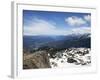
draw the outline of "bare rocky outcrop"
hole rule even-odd
[[[37,52],[30,54],[25,54],[24,52],[23,59],[23,69],[34,69],[37,68],[35,69],[40,68],[51,68],[48,55],[46,51],[37,51]]]

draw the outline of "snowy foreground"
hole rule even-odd
[[[66,67],[64,68],[69,67],[77,67],[86,66],[90,66],[91,62],[90,48],[68,48],[70,49],[66,49],[65,51],[58,52],[55,54],[55,58],[50,58],[50,64],[52,68],[59,68]]]

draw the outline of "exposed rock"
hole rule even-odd
[[[68,63],[72,63],[77,62],[77,61],[71,58],[68,58],[67,61]]]
[[[27,54],[26,56],[24,52],[23,63],[23,69],[32,69],[37,68],[35,69],[40,68],[51,68],[49,60],[48,53],[45,51],[38,51],[32,54]]]

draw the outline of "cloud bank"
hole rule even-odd
[[[68,24],[65,29],[61,28],[59,29],[56,24],[58,23],[48,21],[46,20],[41,19],[37,18],[33,18],[32,20],[28,20],[30,21],[30,24],[26,26],[24,24],[24,35],[62,35],[77,34],[81,34],[90,33],[90,29],[91,31],[90,27],[85,26],[83,26],[87,24],[87,21],[88,23],[91,19],[90,15],[87,15],[83,17],[84,18],[74,16],[68,17],[65,19],[66,23]],[[70,28],[67,28],[67,27],[69,24]],[[75,27],[76,26],[78,27]]]
[[[67,30],[60,30],[56,27],[56,23],[52,22],[53,23],[40,19],[36,18],[32,20],[30,25],[28,26],[24,26],[24,35],[55,35],[53,34],[58,35],[63,35],[68,33]]]

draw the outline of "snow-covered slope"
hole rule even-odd
[[[91,59],[90,48],[71,48],[67,49],[61,53],[59,52],[60,53],[56,53],[56,57],[54,58],[50,58],[50,64],[52,68],[56,68],[57,66],[57,68],[64,67],[80,67],[84,65],[85,66],[89,66],[91,63]]]

